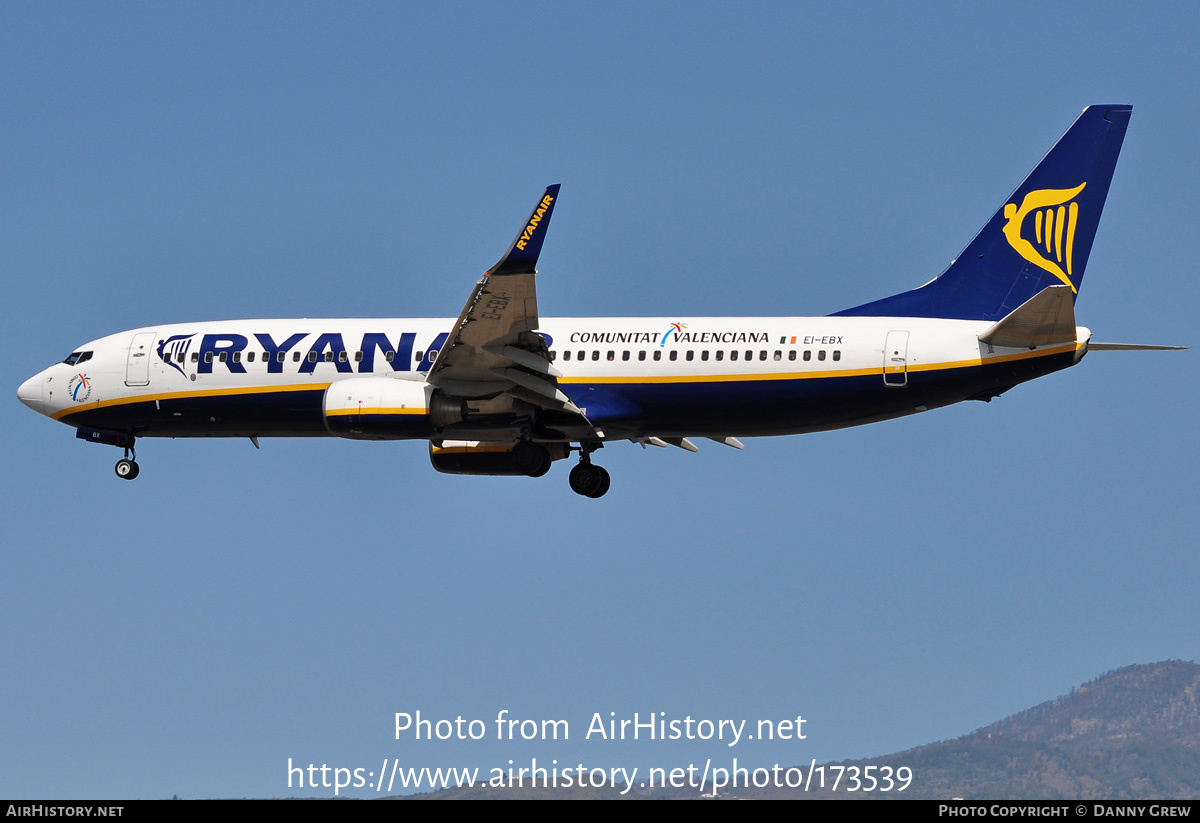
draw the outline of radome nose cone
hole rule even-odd
[[[43,410],[43,379],[40,374],[23,382],[18,389],[18,397],[21,402],[35,411],[41,413]]]

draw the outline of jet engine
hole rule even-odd
[[[326,428],[333,435],[353,439],[379,440],[427,437],[433,434],[430,400],[435,390],[423,382],[386,377],[357,377],[334,382],[326,390],[323,402],[323,411]],[[441,410],[443,416],[453,416],[452,410]]]

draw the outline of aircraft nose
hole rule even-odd
[[[20,401],[27,406],[40,413],[44,412],[43,391],[44,379],[40,373],[22,383],[18,389],[17,394]]]

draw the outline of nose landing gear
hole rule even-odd
[[[132,444],[124,448],[125,456],[120,460],[116,462],[115,471],[118,477],[127,480],[133,480],[138,476],[140,469],[135,460],[135,451]]]
[[[77,428],[76,435],[77,439],[124,448],[124,457],[116,463],[115,472],[120,479],[131,480],[137,477],[139,473],[139,467],[136,462],[135,449],[136,438],[131,433],[112,430],[81,428]]]

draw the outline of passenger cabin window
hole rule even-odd
[[[789,350],[788,357],[789,361],[796,361],[796,350],[792,349],[794,350]]]
[[[686,353],[686,360],[690,362],[694,359],[694,351],[689,349]]]
[[[385,359],[388,363],[393,362],[395,355],[394,351],[389,350],[384,353]]]
[[[734,350],[730,352],[730,361],[738,361],[738,350]]]
[[[314,351],[310,351],[308,354],[308,361],[314,364],[317,360],[317,353]]]
[[[715,353],[715,359],[718,361],[722,361],[724,356],[724,350],[717,350]]]
[[[193,363],[197,363],[199,358],[198,352],[192,352],[191,355],[191,362]]]
[[[630,358],[630,353],[627,349],[622,352],[622,361],[628,361]]]
[[[805,350],[803,356],[803,361],[811,361],[811,350]]]
[[[653,361],[661,361],[662,350],[655,350],[653,356]]]
[[[293,352],[293,362],[299,362],[301,358],[301,353],[298,351]],[[282,352],[281,355],[282,357]]]
[[[355,362],[362,362],[364,355],[362,351],[355,351]]]
[[[840,361],[841,357],[841,353],[840,350],[834,350],[832,358],[834,361]]]
[[[247,362],[255,362],[255,354],[254,350],[247,353]]]
[[[677,360],[678,352],[677,350],[671,350],[669,356],[669,360],[673,361]]]
[[[642,350],[638,352],[638,360],[643,362],[646,358],[646,354],[645,350]]]
[[[570,361],[571,357],[571,353],[569,350],[565,350],[563,354],[563,357],[564,361]]]
[[[818,353],[818,360],[823,362],[826,358],[826,351],[821,349]]]
[[[608,350],[606,359],[611,362],[615,360],[615,352],[612,350]]]
[[[600,351],[595,349],[592,353],[592,358],[590,358],[594,361],[599,361]]]
[[[205,363],[213,363],[213,352],[205,352]]]

